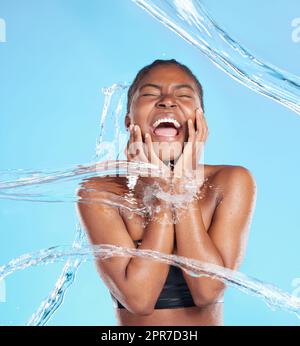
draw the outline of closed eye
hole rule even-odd
[[[147,93],[149,94],[144,94],[141,96],[158,96],[160,95],[151,94]],[[192,96],[186,95],[179,95],[179,97],[183,97],[192,98]]]

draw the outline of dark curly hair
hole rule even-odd
[[[153,68],[157,66],[164,65],[162,66],[171,65],[175,65],[181,68],[193,78],[198,88],[198,90],[200,98],[201,106],[204,112],[203,93],[203,89],[201,84],[197,78],[187,66],[179,62],[174,59],[165,60],[157,59],[150,64],[140,69],[128,90],[127,97],[127,113],[131,112],[130,111],[130,107],[134,93],[135,93],[142,78]]]

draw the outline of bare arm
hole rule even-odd
[[[152,313],[156,302],[165,282],[169,269],[169,265],[161,262],[137,257],[113,257],[103,260],[96,260],[97,270],[111,292],[130,312],[140,314],[148,314]],[[136,248],[134,243],[127,230],[124,222],[119,213],[118,208],[101,203],[80,203],[80,198],[77,204],[77,209],[82,223],[87,233],[92,244],[110,244],[130,248]],[[161,204],[161,211],[155,216],[158,218],[165,218],[164,224],[159,223],[155,219],[150,221],[145,229],[145,234],[139,249],[149,249],[168,254],[173,253],[174,243],[174,230],[173,217],[169,208]],[[98,199],[109,197],[104,191],[95,192],[95,184],[91,182],[85,182],[83,188],[78,191],[78,197],[85,199]],[[87,190],[91,185],[94,190]]]
[[[177,254],[183,256],[218,265],[234,270],[238,268],[241,263],[245,250],[252,213],[254,206],[256,194],[256,188],[254,180],[250,173],[246,168],[239,166],[232,166],[225,171],[222,178],[226,183],[226,188],[222,202],[218,205],[215,211],[212,222],[207,232],[202,217],[201,207],[197,201],[193,201],[190,206],[180,220],[175,226],[175,232],[177,247]],[[225,288],[224,283],[220,280],[204,277],[194,278],[183,271],[183,274],[187,282],[196,305],[203,306],[212,302],[222,295]]]

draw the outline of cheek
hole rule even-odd
[[[197,108],[201,105],[198,105],[195,101],[191,101],[189,102],[181,103],[181,108],[185,115],[189,118],[194,118],[196,114],[195,113],[196,108]]]
[[[153,105],[145,104],[141,102],[137,102],[132,110],[132,116],[134,123],[138,124],[141,128],[141,129],[145,128],[148,120],[147,120],[153,109]]]

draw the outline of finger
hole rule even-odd
[[[131,145],[134,141],[134,139],[133,130],[134,124],[131,124],[129,127],[130,135],[130,139],[129,137],[130,143]]]
[[[154,163],[155,164],[157,163],[159,159],[156,154],[153,147],[152,139],[149,133],[146,133],[145,136],[145,141],[147,145],[148,150],[147,151],[147,157],[150,163]]]
[[[200,141],[203,135],[204,128],[203,127],[202,117],[203,113],[201,108],[200,110],[199,107],[196,112],[196,125],[197,123],[196,140],[199,141]]]
[[[159,168],[159,159],[155,153],[154,150],[151,137],[149,133],[146,133],[145,136],[145,142],[147,146],[147,158],[149,162]],[[157,174],[151,170],[150,170],[149,174],[151,175],[149,176],[156,176]]]
[[[135,129],[135,125],[133,124],[131,124],[130,127],[130,133],[129,148],[129,152],[131,160],[136,160],[137,155],[139,154],[139,150],[137,148],[136,137],[134,127]]]
[[[189,135],[188,142],[194,142],[196,133],[193,125],[192,119],[188,119],[188,127]]]
[[[134,140],[133,129],[133,125],[132,123],[129,127],[130,136],[128,142],[127,141],[126,153],[128,160],[131,160],[135,155],[133,146]]]
[[[195,150],[197,159],[203,150],[203,148],[205,140],[207,130],[207,126],[202,108],[199,108],[197,113],[197,117],[199,121],[201,128],[201,130],[199,127],[199,132],[197,137],[196,152]]]
[[[127,158],[127,160],[130,160],[129,148],[130,144],[129,145],[130,141],[131,140],[128,140],[125,148],[125,154]]]
[[[201,125],[201,130],[198,138],[198,142],[196,142],[196,148],[195,153],[197,160],[201,157],[204,150],[204,146],[206,139],[208,130],[206,122],[202,108],[200,108],[199,111],[199,117]]]
[[[201,142],[203,135],[204,127],[202,123],[202,108],[198,108],[196,111],[196,131],[194,131],[194,137],[191,145],[189,149],[189,153],[190,159],[186,158],[188,164],[192,163],[192,170],[196,170],[199,155],[199,151],[198,149],[201,143]]]
[[[166,174],[170,173],[170,168],[164,164],[164,162],[160,160],[160,159],[156,154],[153,145],[152,139],[150,134],[146,132],[145,137],[145,141],[147,146],[148,158],[149,162],[159,168],[162,171],[158,173],[160,173],[165,176]],[[154,172],[155,174],[157,173],[155,172]]]
[[[135,137],[136,148],[138,149],[138,153],[137,156],[138,160],[145,162],[148,162],[148,160],[145,153],[143,139],[142,141],[142,136],[140,128],[138,125],[135,125],[134,129]]]
[[[208,136],[208,128],[207,124],[206,119],[203,114],[203,122],[202,120],[203,126],[203,130],[204,128],[203,135],[203,142],[205,142]]]

